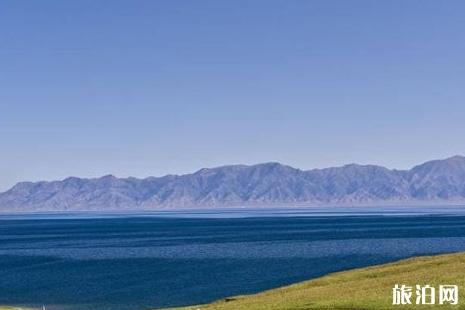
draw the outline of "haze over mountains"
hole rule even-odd
[[[191,174],[144,178],[117,178],[111,175],[90,179],[71,177],[61,181],[45,182],[22,182],[0,195],[0,211],[67,211],[90,210],[100,211],[121,210],[147,210],[165,208],[191,208],[255,206],[341,205],[392,204],[452,204],[465,203],[465,157],[457,156],[442,160],[434,160],[417,166],[409,170],[391,170],[381,166],[352,164],[339,167],[304,171],[277,163],[266,163],[249,166],[243,165],[234,165],[208,169],[203,169]]]

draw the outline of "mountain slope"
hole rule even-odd
[[[117,178],[111,175],[92,179],[86,179],[71,177],[61,181],[45,182],[20,182],[8,191],[0,194],[0,211],[51,211],[80,210],[146,210],[158,208],[212,207],[243,206],[341,204],[397,203],[425,203],[429,202],[452,203],[465,202],[465,157],[457,156],[448,159],[431,161],[415,167],[407,171],[391,170],[380,166],[352,164],[340,167],[304,171],[276,163],[267,163],[250,166],[242,165],[234,165],[208,169],[202,169],[192,174],[177,176],[151,177],[143,179],[131,178]]]

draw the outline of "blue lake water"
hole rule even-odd
[[[368,210],[327,212],[320,210],[287,212],[278,210],[266,212],[246,212],[239,210],[224,212],[181,212],[175,213],[91,215],[87,214],[9,215],[0,216],[0,304],[41,306],[46,305],[48,309],[111,310],[134,310],[203,303],[228,296],[256,292],[320,276],[332,272],[393,261],[407,257],[465,250],[465,213],[461,207],[448,212],[426,211],[403,211],[387,209],[382,212],[372,212]]]

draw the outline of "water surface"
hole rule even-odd
[[[279,213],[276,209],[269,214],[252,212],[250,218],[241,211],[234,211],[235,216],[214,215],[210,212],[201,212],[174,214],[93,215],[75,214],[69,215],[57,214],[20,216],[16,215],[0,216],[0,304],[47,306],[47,309],[118,310],[133,310],[202,303],[232,295],[255,292],[320,276],[331,272],[392,261],[407,257],[465,250],[465,215],[460,207],[457,212],[394,211],[376,212],[351,212],[343,211],[328,214],[324,211]]]

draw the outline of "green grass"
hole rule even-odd
[[[408,259],[395,263],[331,274],[317,279],[263,292],[258,294],[232,297],[214,302],[210,304],[179,308],[177,310],[312,310],[372,310],[395,309],[401,310],[420,309],[456,309],[465,310],[465,253]],[[449,305],[408,305],[392,306],[392,289],[395,284],[404,284],[413,286],[417,284],[430,284],[437,288],[439,284],[454,284],[459,286],[459,304],[455,306]],[[415,292],[411,298],[415,304]]]

